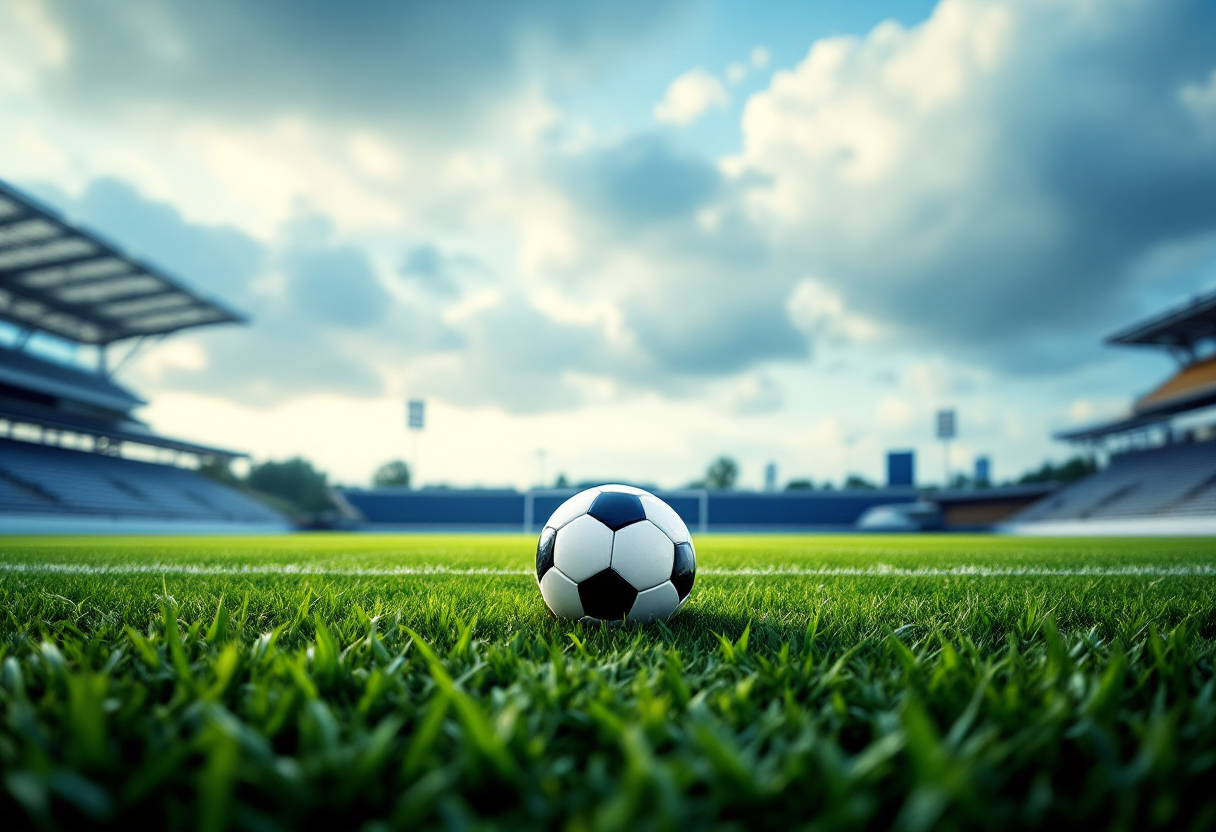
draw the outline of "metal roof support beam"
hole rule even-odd
[[[1186,367],[1193,363],[1196,359],[1196,352],[1193,344],[1175,344],[1166,348],[1181,367]]]
[[[6,266],[0,266],[0,277],[6,277],[36,270],[54,267],[68,267],[89,261],[114,256],[106,252],[95,249],[86,253],[82,253],[58,259],[51,259],[29,263],[22,263]]]
[[[0,232],[30,220],[30,216],[26,214],[22,214],[0,222]]]
[[[112,376],[116,374],[140,352],[142,348],[151,342],[158,342],[164,338],[165,334],[158,334],[154,336],[142,335],[137,338],[124,356],[117,362],[113,368],[107,375]]]
[[[41,244],[57,240],[63,237],[63,231],[60,227],[35,218],[25,218],[17,222],[0,225],[0,254],[19,249],[23,247]],[[24,225],[25,229],[20,228]]]
[[[226,322],[245,322],[245,317],[191,289],[169,274],[128,255],[96,232],[73,225],[58,213],[0,181],[0,291],[0,317],[22,328],[42,330],[72,342],[98,345],[143,336],[167,334],[181,329]]]
[[[1216,338],[1216,291],[1197,296],[1189,302],[1139,322],[1112,334],[1105,339],[1108,344],[1165,348],[1172,351],[1177,348],[1185,348],[1192,351],[1198,343]]]

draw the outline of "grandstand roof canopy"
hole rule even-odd
[[[1128,433],[1151,427],[1168,421],[1172,414],[1166,413],[1151,413],[1153,414],[1135,415],[1107,422],[1055,433],[1054,438],[1058,440],[1072,442],[1083,442],[1099,440],[1114,435]]]
[[[12,397],[15,390],[18,397],[30,398],[28,392],[34,393],[36,398],[40,395],[124,414],[147,402],[110,378],[46,360],[25,352],[0,347],[0,407],[4,399]]]
[[[1197,296],[1187,303],[1136,323],[1107,337],[1106,342],[1110,344],[1152,346],[1190,350],[1197,342],[1210,338],[1216,338],[1216,290],[1203,295]]]
[[[1096,441],[1112,435],[1136,432],[1168,421],[1174,416],[1216,405],[1216,356],[1194,362],[1184,367],[1152,391],[1137,400],[1130,415],[1105,423],[1092,425],[1055,434],[1056,439],[1074,442]]]
[[[1216,356],[1192,363],[1137,401],[1134,409],[1137,414],[1160,413],[1179,413],[1216,404]]]
[[[978,488],[946,489],[933,491],[924,490],[921,495],[922,500],[943,504],[966,504],[1037,498],[1057,490],[1061,484],[1057,482],[1040,482]]]
[[[244,322],[246,317],[190,289],[161,270],[132,257],[95,233],[68,222],[61,215],[5,183],[0,181],[0,318],[29,330],[40,330],[77,343],[101,345],[135,337],[166,334],[190,327],[229,322]]]

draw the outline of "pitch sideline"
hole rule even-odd
[[[249,565],[177,564],[171,563],[119,564],[26,563],[0,562],[0,574],[51,574],[105,576],[137,575],[250,576],[402,577],[419,576],[532,576],[534,570],[481,567],[460,568],[437,565],[386,567],[334,567],[288,564]],[[785,566],[698,569],[698,576],[747,577],[979,577],[1216,577],[1216,565],[1186,565],[1166,566],[1138,565],[1103,567],[993,567],[963,564],[951,567],[897,567],[882,565],[863,567],[807,567]]]

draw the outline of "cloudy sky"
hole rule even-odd
[[[697,0],[355,4],[222,0],[204,3],[5,0],[0,7],[0,175],[253,317],[253,324],[177,335],[123,371],[122,379],[153,401],[143,414],[164,433],[250,450],[258,459],[303,453],[344,483],[365,483],[378,462],[411,454],[403,400],[426,398],[430,422],[419,443],[419,473],[425,482],[531,485],[541,474],[684,485],[721,452],[740,460],[744,485],[760,485],[764,463],[777,461],[781,478],[881,477],[886,448],[917,448],[921,481],[940,480],[944,462],[930,430],[937,407],[959,408],[956,469],[986,452],[999,479],[1069,452],[1049,439],[1052,430],[1115,415],[1170,371],[1164,357],[1101,347],[1108,331],[1216,283],[1216,6],[1208,0],[983,0],[726,3]]]

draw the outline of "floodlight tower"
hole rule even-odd
[[[957,425],[956,412],[954,408],[946,408],[938,411],[936,421],[936,429],[937,437],[943,441],[945,481],[943,488],[950,488],[951,477],[950,440],[956,437],[957,431]]]
[[[407,425],[412,435],[411,477],[415,488],[420,487],[420,480],[418,474],[418,435],[425,427],[425,401],[420,399],[412,399],[407,402]]]

